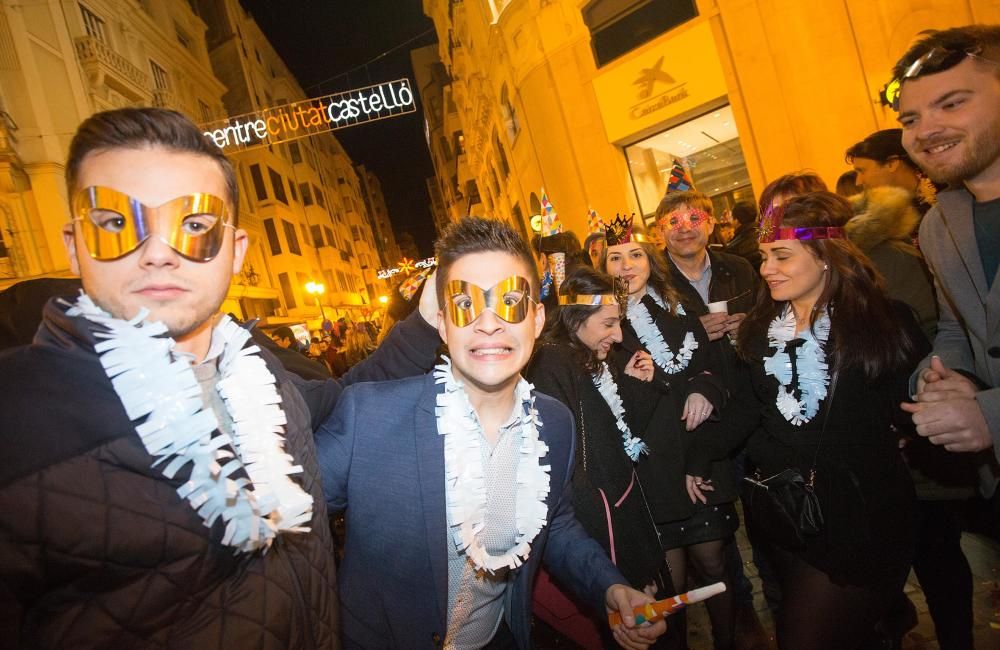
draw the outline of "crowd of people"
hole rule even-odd
[[[89,117],[74,135],[65,172],[73,217],[63,234],[83,291],[46,286],[59,294],[44,304],[24,300],[18,313],[41,321],[32,342],[0,353],[0,401],[6,414],[0,450],[0,631],[13,647],[167,646],[529,648],[533,614],[584,647],[688,647],[685,615],[639,624],[634,608],[719,581],[726,589],[706,602],[715,648],[736,648],[759,629],[734,532],[745,523],[782,649],[898,647],[915,614],[902,588],[912,567],[922,585],[941,648],[972,648],[972,576],[960,545],[960,503],[975,493],[995,499],[1000,441],[1000,93],[1000,26],[970,26],[929,34],[896,63],[900,128],[880,131],[844,149],[854,174],[839,180],[836,194],[814,173],[797,171],[772,180],[754,203],[738,203],[717,215],[711,198],[694,190],[664,195],[649,223],[621,215],[582,241],[569,231],[525,241],[503,221],[469,217],[447,227],[436,244],[437,270],[400,283],[380,332],[343,323],[337,346],[319,336],[301,351],[290,327],[267,334],[217,311],[247,249],[233,166],[183,115],[160,109],[118,109]],[[344,512],[346,529],[338,568],[327,514]]]

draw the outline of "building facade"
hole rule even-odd
[[[801,169],[816,170],[831,186],[845,169],[844,150],[873,131],[895,125],[895,114],[878,99],[895,60],[922,31],[976,22],[1000,23],[1000,5],[988,0],[529,0],[424,0],[424,12],[433,19],[438,36],[437,57],[415,50],[414,65],[427,116],[428,139],[440,192],[452,218],[475,211],[455,199],[474,184],[485,213],[528,220],[540,212],[540,192],[543,187],[565,226],[584,235],[590,207],[604,217],[621,212],[651,216],[674,174],[691,178],[696,188],[711,195],[718,212],[741,200],[751,200],[774,177]],[[470,180],[461,181],[461,156]]]
[[[158,106],[180,110],[198,124],[307,97],[255,23],[236,0],[51,0],[0,4],[0,289],[27,277],[70,276],[69,264],[62,241],[62,228],[69,218],[63,166],[71,137],[80,121],[97,111],[126,106]],[[240,186],[239,224],[249,232],[251,244],[242,273],[234,279],[223,310],[270,324],[303,322],[319,328],[321,314],[334,321],[339,315],[362,319],[372,312],[381,289],[373,271],[367,279],[363,271],[381,264],[362,187],[352,161],[331,133],[269,147],[262,147],[233,155]],[[308,294],[307,283],[323,283],[324,294]]]

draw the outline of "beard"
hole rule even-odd
[[[975,178],[987,169],[1000,161],[1000,113],[984,129],[969,139],[969,148],[967,154],[958,162],[950,166],[934,167],[921,165],[923,170],[931,180],[936,183],[957,186],[964,182]]]

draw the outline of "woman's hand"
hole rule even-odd
[[[687,397],[681,419],[686,422],[686,430],[691,431],[701,425],[711,414],[714,408],[710,401],[699,393],[692,393]]]
[[[639,350],[630,359],[625,368],[626,374],[641,381],[648,382],[652,381],[654,374],[654,367],[652,359],[649,353],[643,350]]]
[[[686,475],[685,480],[687,492],[693,503],[700,501],[705,505],[707,502],[707,498],[704,492],[709,491],[715,491],[710,480],[706,480],[701,477]]]

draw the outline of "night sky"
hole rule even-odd
[[[436,42],[432,21],[422,14],[421,0],[294,0],[283,2],[268,0],[241,0],[308,95],[312,97],[405,77],[411,80],[411,87],[416,88],[409,54],[411,50]],[[395,233],[410,232],[424,256],[431,254],[434,235],[425,180],[434,173],[424,137],[422,109],[417,92],[418,109],[415,113],[336,131],[335,135],[356,164],[363,164],[379,177]],[[368,65],[363,64],[398,45],[429,30],[430,32]]]

